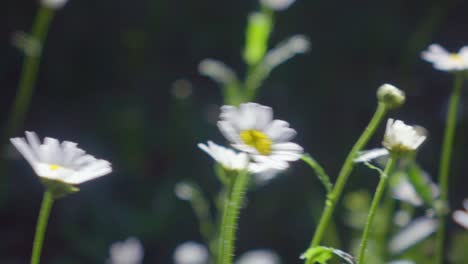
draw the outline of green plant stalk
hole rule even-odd
[[[453,90],[450,97],[449,106],[447,114],[446,123],[442,148],[442,152],[440,162],[439,172],[440,200],[445,205],[448,201],[448,191],[450,168],[450,164],[455,134],[457,113],[461,94],[461,89],[463,81],[463,73],[458,71],[455,75]],[[439,215],[439,228],[436,235],[436,245],[435,264],[441,264],[444,258],[443,253],[445,234],[445,213]]]
[[[370,232],[374,219],[375,215],[382,197],[385,192],[385,188],[388,181],[389,176],[391,172],[395,166],[396,162],[396,158],[392,154],[392,157],[388,161],[386,167],[384,171],[380,176],[380,180],[373,198],[367,220],[363,233],[360,247],[358,260],[358,264],[362,264],[366,262],[364,262],[365,253]]]
[[[218,242],[218,260],[217,264],[232,264],[234,252],[235,233],[237,228],[237,225],[240,209],[244,201],[246,191],[249,181],[250,175],[245,171],[241,171],[237,175],[233,185],[231,194],[227,201],[225,202],[224,211],[222,219],[220,229],[221,227],[220,236]]]
[[[387,190],[385,199],[383,203],[384,223],[382,223],[382,230],[380,230],[380,233],[378,237],[378,242],[381,252],[382,259],[386,261],[388,257],[388,254],[386,249],[387,247],[387,240],[391,227],[391,225],[393,217],[393,213],[395,209],[396,204],[396,200],[394,199],[389,191],[388,192]],[[388,176],[388,177],[392,177],[392,176],[391,172]]]
[[[354,159],[359,151],[361,151],[375,132],[387,112],[385,104],[379,102],[377,109],[368,125],[349,153],[339,174],[335,185],[332,191],[329,195],[325,204],[325,208],[320,219],[318,226],[312,240],[310,247],[315,247],[319,245],[322,240],[331,218],[337,203],[341,196],[350,174],[354,167]],[[306,264],[314,264],[307,260]]]
[[[44,194],[39,215],[35,235],[31,259],[31,264],[39,264],[40,260],[43,242],[45,233],[47,226],[48,220],[53,203],[54,200],[51,192],[47,190]]]
[[[9,119],[6,128],[5,138],[10,137],[21,125],[24,121],[33,94],[38,72],[43,47],[54,13],[52,9],[45,7],[41,5],[35,18],[30,36],[32,38],[39,42],[40,46],[40,50],[38,54],[34,56],[29,55],[25,55],[18,88],[14,103],[11,109]]]

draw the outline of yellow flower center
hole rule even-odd
[[[245,144],[254,148],[261,154],[263,155],[267,155],[271,153],[272,142],[270,138],[262,132],[257,130],[245,130],[240,133],[241,140],[242,139],[243,140]]]
[[[451,59],[457,61],[462,61],[462,57],[457,53],[451,53],[450,56]]]
[[[59,165],[53,164],[48,166],[50,167],[49,168],[53,171],[57,170],[61,167]]]

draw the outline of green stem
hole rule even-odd
[[[358,264],[364,263],[364,258],[371,227],[374,220],[375,214],[382,197],[385,192],[385,188],[390,174],[394,167],[395,167],[396,159],[393,155],[389,160],[384,171],[381,175],[380,180],[373,199],[371,205],[366,224],[363,233],[360,247],[358,260]]]
[[[448,203],[448,191],[450,167],[451,156],[452,152],[455,133],[457,113],[461,94],[461,89],[463,81],[463,73],[461,72],[456,73],[452,93],[450,97],[449,106],[446,119],[446,123],[442,148],[442,152],[440,161],[439,174],[440,195],[440,199],[444,205]],[[443,261],[443,253],[445,234],[445,213],[439,215],[440,222],[436,237],[436,247],[435,264],[441,264]]]
[[[18,88],[14,103],[11,109],[10,115],[6,129],[5,137],[7,138],[14,134],[19,127],[23,122],[31,100],[32,94],[33,94],[43,47],[48,31],[51,22],[53,17],[54,11],[46,7],[41,6],[34,21],[30,37],[37,41],[40,45],[40,50],[38,54],[32,55],[25,54],[25,55]]]
[[[325,204],[325,208],[323,212],[317,228],[311,243],[310,247],[315,247],[319,245],[324,235],[337,203],[341,196],[350,174],[355,166],[353,161],[357,154],[367,143],[381,122],[387,111],[385,104],[379,102],[377,109],[368,125],[363,133],[350,151],[338,176],[336,183],[332,191],[328,196],[328,198]],[[311,264],[313,263],[307,260],[307,264]]]
[[[238,218],[240,209],[243,203],[250,176],[247,172],[243,171],[238,173],[234,182],[230,196],[225,203],[224,211],[222,219],[220,229],[221,227],[220,236],[218,242],[218,260],[217,264],[232,264],[232,261],[234,253],[234,248],[235,234],[237,226]]]
[[[44,194],[39,215],[37,224],[36,229],[31,260],[30,264],[39,264],[44,237],[50,213],[53,203],[53,197],[51,192],[47,191]]]

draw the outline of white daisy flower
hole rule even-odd
[[[261,3],[266,6],[274,10],[280,11],[286,9],[296,1],[294,0],[261,0]]]
[[[218,121],[218,126],[223,135],[230,141],[233,147],[239,150],[250,154],[253,161],[259,164],[262,169],[268,168],[272,169],[283,170],[289,167],[288,162],[299,160],[303,152],[302,147],[295,143],[289,142],[296,134],[295,130],[289,127],[287,122],[280,120],[273,120],[273,110],[269,107],[254,103],[245,103],[237,107],[225,105],[221,107],[220,121]]]
[[[423,133],[422,129],[418,129],[417,127],[406,125],[403,121],[391,119],[388,119],[385,135],[382,145],[390,151],[397,152],[407,152],[414,151],[425,141],[426,137]]]
[[[191,241],[189,241],[177,246],[174,252],[173,258],[175,264],[207,264],[209,260],[209,254],[207,248],[203,245],[199,243]]]
[[[229,170],[246,170],[249,164],[249,159],[246,153],[237,153],[233,150],[216,144],[208,140],[208,144],[203,144],[199,143],[197,146],[209,155],[220,164],[220,165]]]
[[[255,250],[249,251],[241,255],[235,262],[235,264],[277,264],[281,263],[280,261],[280,257],[274,251],[267,249],[257,249],[259,250]]]
[[[463,203],[465,210],[458,210],[453,213],[453,218],[455,222],[456,222],[463,227],[468,230],[468,199],[465,199]]]
[[[60,143],[57,139],[46,137],[42,144],[35,132],[26,132],[26,138],[15,138],[9,139],[12,143],[28,162],[39,177],[41,177],[70,184],[78,184],[109,174],[112,170],[111,165],[107,160],[97,159],[91,155],[85,153],[85,151],[77,147],[77,143],[66,141]]]
[[[438,226],[438,221],[432,218],[424,216],[414,220],[407,226],[390,240],[389,249],[392,254],[398,254],[413,246],[419,242],[425,239],[437,230]]]
[[[141,264],[144,256],[144,251],[143,247],[141,243],[138,239],[134,238],[129,238],[122,242],[116,242],[112,244],[109,251],[110,255],[109,264]]]
[[[69,0],[41,0],[41,4],[51,9],[59,9],[63,7],[68,1]]]
[[[468,69],[468,46],[465,46],[460,49],[458,53],[451,53],[446,50],[438,44],[433,44],[429,46],[428,50],[422,52],[422,58],[427,61],[432,63],[434,67],[439,70],[446,71],[462,71]]]

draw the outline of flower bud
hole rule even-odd
[[[379,87],[377,93],[377,97],[379,101],[380,102],[386,105],[388,109],[392,109],[397,108],[404,104],[405,100],[405,93],[401,90],[394,86],[389,84],[383,84],[383,85]]]

